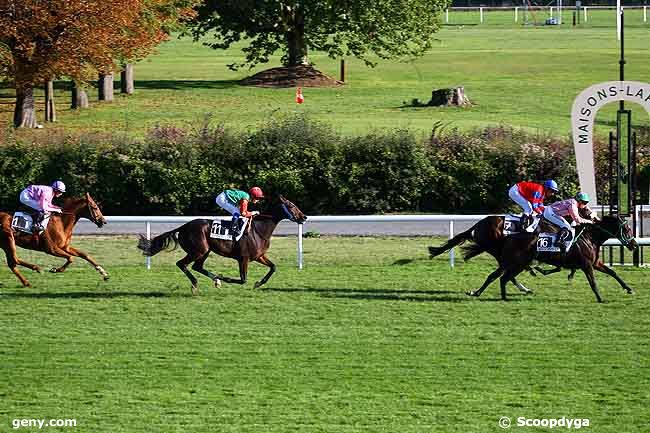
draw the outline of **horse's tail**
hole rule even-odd
[[[139,241],[137,247],[141,250],[145,256],[153,256],[165,249],[169,249],[172,242],[174,243],[172,250],[178,246],[178,234],[180,227],[170,231],[166,232],[151,239],[146,239],[145,235],[140,235]]]
[[[453,248],[454,247],[464,243],[464,242],[473,239],[473,232],[475,228],[475,225],[467,230],[457,235],[451,239],[441,246],[437,247],[432,246],[428,247],[430,258],[433,258]]]
[[[462,247],[464,261],[467,261],[476,256],[486,251],[487,251],[483,246],[476,243],[472,243],[472,244],[464,246]]]

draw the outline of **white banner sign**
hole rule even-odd
[[[573,138],[577,167],[581,190],[590,195],[595,205],[596,199],[596,188],[593,152],[593,128],[597,113],[604,105],[622,100],[637,103],[644,107],[650,115],[650,84],[631,81],[611,81],[594,85],[581,92],[573,103],[572,114],[572,124]]]

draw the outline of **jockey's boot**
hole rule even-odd
[[[571,233],[568,229],[562,228],[558,234],[556,239],[555,246],[558,246],[560,248],[560,252],[564,255],[567,251],[570,245]]]
[[[521,230],[524,231],[531,225],[533,221],[533,215],[523,214],[521,218]]]
[[[240,226],[240,221],[239,216],[233,216],[233,218],[231,222],[231,225],[230,232],[232,236],[232,239],[234,242],[239,235],[241,231]]]
[[[42,224],[45,214],[44,212],[36,212],[33,218],[32,231],[33,234],[37,235],[44,230]]]

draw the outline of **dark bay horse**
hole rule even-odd
[[[148,240],[141,236],[137,247],[142,250],[144,255],[152,256],[163,250],[170,248],[173,242],[175,249],[178,244],[186,252],[186,256],[179,260],[176,264],[191,282],[193,295],[198,294],[197,285],[197,279],[186,267],[193,262],[192,269],[210,278],[218,288],[221,281],[232,283],[242,284],[246,282],[249,262],[255,261],[270,268],[266,275],[253,286],[257,288],[265,284],[276,270],[276,266],[269,259],[266,254],[269,247],[272,234],[280,221],[288,219],[299,224],[304,223],[307,218],[297,206],[280,195],[276,201],[272,202],[263,213],[252,218],[245,232],[239,241],[224,240],[211,238],[210,233],[212,220],[204,219],[193,220],[175,229]],[[211,251],[222,256],[238,260],[240,277],[239,279],[216,275],[204,268],[204,264]]]
[[[602,302],[594,275],[594,269],[611,276],[629,293],[633,293],[632,289],[611,269],[604,264],[599,258],[600,248],[607,239],[616,238],[630,250],[635,249],[637,245],[626,222],[617,216],[604,216],[602,220],[589,224],[579,225],[576,229],[576,241],[570,250],[564,255],[558,252],[537,252],[537,246],[538,232],[530,233],[526,232],[506,237],[500,242],[500,246],[488,252],[495,257],[499,265],[497,269],[489,275],[484,283],[478,290],[466,292],[472,296],[479,296],[495,279],[500,278],[502,300],[506,298],[506,284],[529,267],[534,260],[572,270],[581,269],[585,274],[598,302]],[[465,248],[466,257],[470,258],[486,250],[482,246],[474,243]]]
[[[465,261],[484,252],[488,253],[495,257],[500,256],[506,236],[503,234],[505,218],[501,216],[494,215],[483,218],[467,230],[455,236],[439,247],[428,247],[430,258],[433,258],[455,247],[463,244],[468,241],[474,242],[474,247],[471,253],[466,253],[464,257]],[[532,292],[513,277],[512,281],[518,288],[522,292],[527,294]]]
[[[0,212],[0,246],[6,254],[8,266],[24,286],[31,286],[28,280],[24,278],[18,269],[18,265],[40,272],[40,268],[36,265],[23,261],[17,257],[17,246],[27,249],[44,252],[50,255],[65,258],[66,262],[61,267],[51,269],[50,272],[64,272],[73,260],[73,256],[80,257],[89,262],[106,281],[109,277],[108,273],[88,254],[71,246],[71,240],[74,227],[80,218],[87,218],[101,228],[106,221],[99,207],[87,192],[83,198],[65,198],[62,213],[52,213],[48,224],[44,232],[38,236],[27,233],[14,231],[11,227],[13,214],[5,212]]]

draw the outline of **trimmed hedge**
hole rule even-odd
[[[336,133],[332,128],[302,116],[272,119],[253,132],[240,132],[208,126],[193,130],[166,126],[156,127],[142,140],[108,135],[73,135],[51,132],[46,136],[33,135],[39,142],[8,132],[0,146],[0,208],[14,210],[20,190],[30,183],[48,183],[60,177],[67,185],[72,196],[87,191],[101,201],[106,214],[123,215],[208,214],[215,212],[214,197],[225,188],[258,185],[268,192],[280,192],[295,201],[308,214],[408,212],[500,212],[512,206],[506,191],[516,181],[555,178],[560,185],[563,197],[574,194],[578,188],[572,145],[566,140],[500,126],[465,132],[435,125],[430,137],[419,137],[406,130],[380,132],[354,137],[346,137]],[[640,153],[641,181],[646,192],[650,173],[649,131],[643,130],[639,142],[647,144]],[[597,158],[599,173],[604,173],[604,158]],[[605,143],[597,142],[596,149],[606,149]]]

